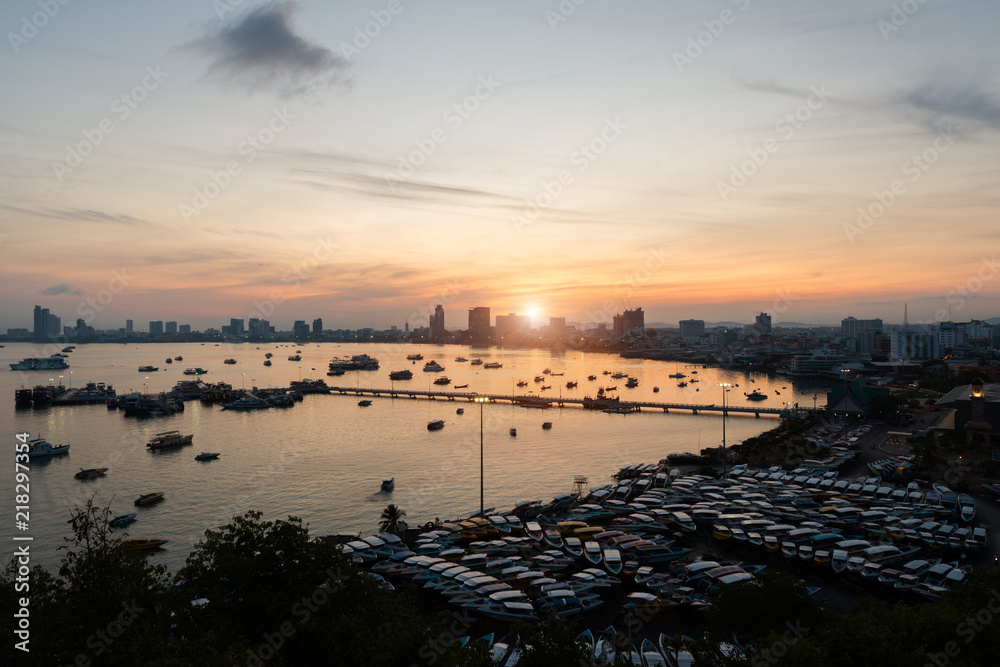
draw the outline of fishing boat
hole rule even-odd
[[[27,453],[29,458],[37,458],[58,455],[68,453],[71,445],[53,445],[43,438],[39,437],[29,441],[30,448]]]
[[[445,424],[444,420],[435,420],[427,423],[427,430],[440,430],[444,428]]]
[[[180,446],[190,445],[193,441],[193,434],[187,435],[182,435],[176,430],[156,434],[146,446],[151,450],[156,450]]]
[[[76,478],[86,480],[104,476],[108,469],[109,468],[82,468],[73,476]]]
[[[394,478],[390,478],[382,481],[381,486],[381,492],[390,492],[394,490]]]
[[[131,513],[127,513],[119,514],[109,521],[109,527],[121,527],[129,524],[135,521],[138,515],[137,513],[133,512]]]
[[[134,505],[141,506],[149,505],[155,503],[164,499],[164,492],[154,492],[152,493],[142,494],[134,501]]]
[[[220,453],[214,452],[203,452],[195,456],[195,461],[204,461],[213,460],[217,459],[220,455]]]
[[[161,547],[169,541],[166,540],[135,536],[131,536],[124,539],[123,546],[126,550],[133,551],[141,551],[157,549]]]
[[[455,385],[454,387],[455,389],[459,389],[468,388],[469,385],[467,384],[463,384],[465,385]]]

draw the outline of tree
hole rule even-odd
[[[406,512],[394,504],[389,504],[383,511],[380,518],[379,529],[382,532],[397,534],[403,529],[407,528],[407,523],[402,518],[406,516]]]

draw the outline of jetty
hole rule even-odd
[[[758,418],[762,416],[772,416],[784,418],[803,416],[813,413],[823,413],[823,408],[807,408],[803,407],[785,408],[764,407],[759,405],[726,405],[724,409],[721,404],[670,403],[600,398],[543,397],[535,394],[527,395],[422,390],[348,387],[330,387],[330,392],[342,395],[419,399],[473,402],[476,397],[486,397],[490,403],[507,403],[535,408],[578,406],[593,409],[620,408],[633,412],[647,410],[667,413],[671,411],[698,414],[751,414]]]

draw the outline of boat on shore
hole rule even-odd
[[[440,430],[444,428],[445,424],[444,420],[435,420],[427,423],[427,429],[432,431],[436,430]]]
[[[43,438],[39,437],[29,441],[30,448],[27,453],[29,458],[39,458],[64,454],[69,452],[70,445],[53,445]]]
[[[182,435],[176,430],[156,434],[146,445],[149,450],[156,450],[193,444],[193,434],[187,435]]]

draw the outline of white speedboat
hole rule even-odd
[[[53,445],[41,437],[29,441],[30,448],[27,453],[29,458],[37,458],[58,455],[68,453],[71,445]]]

